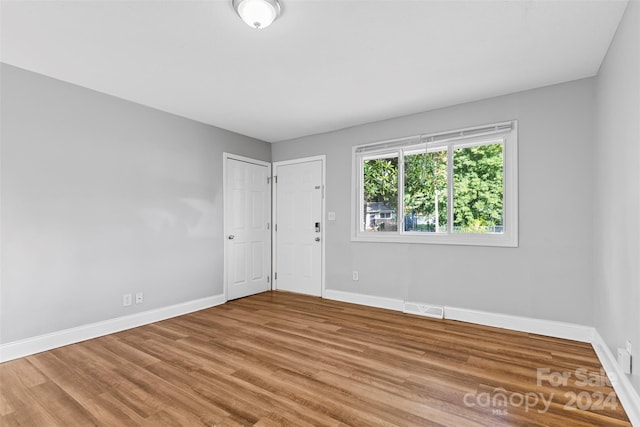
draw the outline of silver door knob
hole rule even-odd
[[[230,240],[232,240],[236,237],[233,235],[229,235],[228,238]]]
[[[320,240],[320,237],[316,237],[315,240],[317,242],[321,241]]]

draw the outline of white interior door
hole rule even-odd
[[[225,283],[228,300],[239,298],[268,290],[271,286],[269,279],[271,259],[270,202],[271,193],[269,181],[270,175],[270,164],[229,155],[225,155],[225,264]]]
[[[322,221],[323,209],[323,159],[307,160],[302,159],[298,162],[274,163],[275,188],[275,210],[274,224],[276,224],[275,234],[275,285],[277,289],[319,296],[322,291],[322,266],[324,225]]]

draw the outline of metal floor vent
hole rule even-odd
[[[439,306],[417,303],[405,302],[403,312],[405,313],[418,315],[442,319],[444,318],[444,306]]]

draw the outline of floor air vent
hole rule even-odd
[[[418,315],[436,318],[443,319],[444,315],[444,307],[410,302],[405,302],[403,312],[405,313]]]

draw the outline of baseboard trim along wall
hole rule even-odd
[[[633,426],[640,426],[640,396],[633,386],[627,375],[623,373],[618,364],[617,359],[598,332],[594,328],[594,336],[592,345],[604,369],[612,384],[620,402],[624,408]]]
[[[536,334],[591,343],[593,339],[594,328],[576,324],[545,320],[483,311],[444,306],[444,319],[454,320]],[[324,298],[374,307],[405,312],[405,301],[398,299],[374,296],[349,292],[325,289]],[[432,304],[424,304],[425,306],[440,307]],[[409,314],[421,314],[410,311],[406,311]]]
[[[351,303],[373,307],[388,309],[398,311],[403,311],[405,301],[397,299],[368,295],[348,292],[335,290],[325,289],[323,297],[327,299],[338,301]]]
[[[0,345],[0,362],[4,362],[45,351],[133,328],[208,308],[225,303],[224,295],[220,294],[156,309],[94,323],[8,343]]]
[[[609,378],[621,404],[624,408],[633,426],[640,426],[640,397],[634,388],[629,379],[620,369],[615,358],[595,328],[576,324],[488,312],[444,306],[444,319],[454,320],[541,335],[590,343]],[[324,297],[328,299],[399,311],[403,311],[405,301],[397,299],[386,298],[341,291],[337,291],[326,289]]]
[[[445,313],[444,318],[454,320],[483,325],[518,331],[589,343],[592,342],[594,329],[590,327],[576,324],[510,315],[445,306]]]

